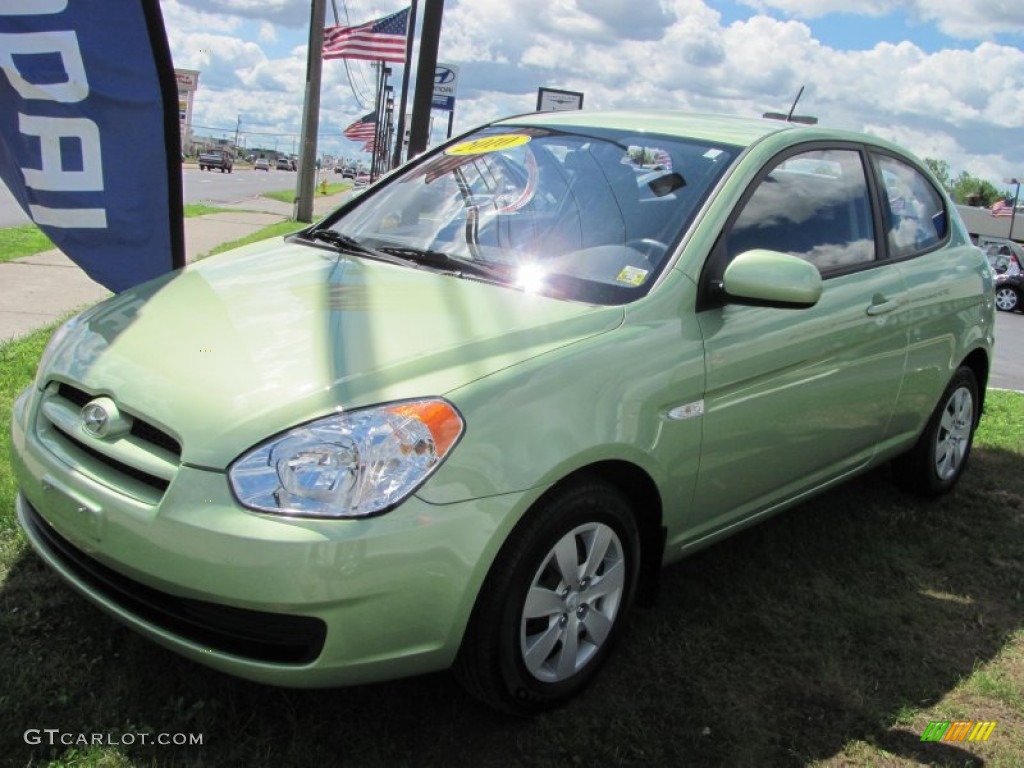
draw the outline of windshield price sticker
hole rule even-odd
[[[625,266],[617,276],[615,281],[636,287],[642,284],[648,275],[648,270],[643,269],[631,266]]]
[[[503,150],[526,144],[530,141],[530,136],[518,134],[508,134],[475,139],[460,143],[444,151],[446,155],[468,155],[481,154]]]

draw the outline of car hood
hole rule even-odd
[[[73,321],[49,354],[39,382],[56,379],[79,385],[89,393],[109,395],[127,412],[143,417],[181,440],[183,462],[221,469],[240,453],[275,433],[331,412],[400,399],[440,395],[523,360],[618,326],[624,317],[622,307],[597,307],[547,298],[483,282],[341,255],[315,247],[281,242],[251,246],[207,260],[125,292],[89,310]]]

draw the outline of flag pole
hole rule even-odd
[[[311,7],[309,38],[307,56],[307,71],[305,97],[300,142],[301,140],[293,217],[297,222],[313,222],[313,200],[315,192],[317,141],[320,101],[323,38],[326,10],[326,0],[312,0]]]
[[[423,152],[429,143],[429,126],[440,34],[442,23],[444,0],[424,0],[424,16],[420,42],[410,135],[408,154],[410,158]]]
[[[401,164],[405,141],[405,117],[407,106],[407,100],[412,62],[412,53],[416,28],[416,17],[418,0],[411,0],[407,37],[405,60],[403,71],[400,98],[399,112],[397,123],[395,146],[391,167],[396,167]]]

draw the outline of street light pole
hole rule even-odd
[[[1008,239],[1014,240],[1013,234],[1014,228],[1016,211],[1018,202],[1021,183],[1021,179],[1015,177],[1011,178],[1004,178],[1002,182],[1015,185],[1015,192],[1013,206],[1011,212],[1010,229],[1009,227]]]

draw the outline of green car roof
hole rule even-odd
[[[497,122],[496,125],[539,124],[547,126],[602,127],[622,130],[648,132],[655,134],[681,136],[738,146],[747,146],[768,135],[782,131],[793,130],[792,126],[780,122],[756,118],[687,113],[669,110],[636,110],[604,111],[569,110],[518,116]]]

